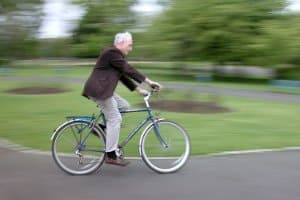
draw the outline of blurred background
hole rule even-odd
[[[213,0],[209,1],[189,0],[184,1],[176,0],[71,0],[0,0],[0,55],[2,63],[17,59],[74,57],[79,58],[95,58],[101,49],[111,44],[115,32],[128,31],[133,33],[135,41],[135,48],[130,57],[131,59],[169,61],[203,61],[218,64],[251,65],[274,67],[281,65],[295,66],[300,64],[300,0],[263,0],[259,1],[237,0],[227,1]]]
[[[52,130],[58,126],[67,115],[89,115],[95,111],[95,106],[80,96],[83,83],[88,76],[101,50],[111,45],[117,32],[130,31],[134,39],[134,50],[127,56],[130,62],[153,80],[161,81],[172,89],[182,85],[186,86],[185,91],[180,94],[177,90],[169,91],[169,99],[192,100],[202,103],[208,101],[229,109],[229,112],[205,114],[201,113],[191,114],[169,112],[170,118],[180,121],[190,133],[195,146],[193,154],[199,154],[231,150],[299,146],[299,103],[280,102],[273,101],[273,92],[292,94],[299,102],[300,84],[300,0],[143,0],[0,0],[0,110],[6,115],[0,116],[0,122],[6,126],[0,127],[0,137],[34,148],[47,149]],[[17,88],[26,87],[40,91],[36,86],[45,86],[63,89],[67,92],[59,94],[27,95],[11,93]],[[251,89],[255,92],[268,91],[269,100],[261,98],[253,99],[258,96],[251,93],[245,98],[223,93],[225,89],[237,89],[242,93]],[[135,105],[142,99],[133,95],[125,89],[121,89],[121,94]],[[202,92],[194,92],[200,88],[204,88]],[[179,106],[185,112],[185,106]]]
[[[0,0],[0,66],[8,66],[12,61],[17,60],[44,58],[93,58],[97,57],[100,50],[112,44],[113,35],[118,32],[129,31],[133,34],[135,42],[134,46],[135,50],[130,55],[130,60],[155,61],[167,61],[178,62],[175,67],[180,68],[188,67],[189,71],[195,70],[199,73],[201,64],[191,65],[183,62],[201,62],[208,66],[224,65],[265,67],[275,69],[277,73],[275,78],[300,80],[299,70],[300,58],[300,0],[267,0],[257,1],[239,0],[225,1],[213,0],[209,1],[189,0],[184,1],[176,0],[71,0]]]

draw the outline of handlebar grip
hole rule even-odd
[[[156,84],[151,84],[150,87],[154,90],[159,90],[159,86]]]

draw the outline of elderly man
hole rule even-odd
[[[125,166],[130,163],[126,160],[117,156],[116,152],[118,145],[119,136],[122,117],[119,111],[120,108],[125,109],[129,107],[129,103],[125,99],[114,93],[119,80],[132,91],[136,91],[143,96],[149,92],[136,85],[136,84],[133,80],[139,83],[145,82],[152,88],[160,89],[161,85],[158,83],[151,80],[131,66],[126,60],[125,57],[132,49],[133,42],[131,34],[127,32],[116,34],[113,46],[106,49],[101,53],[91,74],[84,86],[83,95],[84,96],[96,102],[104,114],[107,121],[106,136],[106,154],[105,163],[112,164],[121,166]]]

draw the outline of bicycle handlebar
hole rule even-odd
[[[154,92],[158,92],[160,91],[156,89],[152,89],[151,91],[144,95],[144,100],[146,104],[147,107],[149,107],[149,102],[148,102],[150,97],[151,97]]]

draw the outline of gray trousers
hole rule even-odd
[[[130,107],[130,105],[125,99],[120,96],[116,94],[113,95],[113,96],[107,99],[103,100],[99,100],[91,98],[91,99],[97,103],[104,114],[106,119],[106,148],[106,152],[110,152],[116,150],[118,146],[119,137],[121,124],[122,120],[122,117],[119,111],[119,109],[126,110]]]

